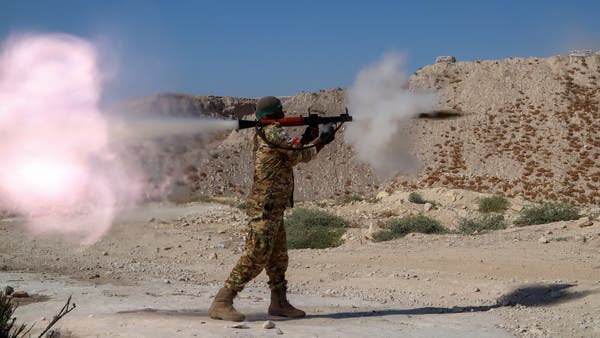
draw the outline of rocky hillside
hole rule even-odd
[[[411,78],[411,89],[435,88],[441,93],[440,108],[453,110],[461,114],[459,118],[437,121],[425,119],[414,121],[411,130],[416,136],[419,155],[425,165],[418,182],[403,181],[403,185],[432,186],[445,186],[485,192],[499,193],[508,196],[522,196],[531,200],[567,200],[582,203],[593,203],[599,200],[598,190],[600,183],[600,134],[600,105],[600,54],[588,57],[514,58],[504,60],[433,64],[422,69]]]
[[[367,165],[356,161],[353,151],[343,143],[343,136],[339,135],[333,145],[324,149],[317,160],[297,168],[297,199],[333,198],[345,195],[367,195],[381,189],[411,189],[440,186],[521,197],[531,200],[566,200],[579,203],[594,203],[599,199],[600,173],[599,101],[600,97],[600,55],[582,57],[516,58],[492,61],[458,62],[441,62],[422,68],[410,78],[410,90],[438,90],[440,115],[424,114],[409,121],[409,130],[415,142],[416,154],[422,162],[422,169],[416,177],[397,177],[393,182],[379,182]],[[248,191],[251,180],[251,129],[218,135],[209,139],[176,137],[153,142],[151,153],[144,153],[147,168],[161,166],[160,170],[153,170],[151,180],[174,199],[186,199],[192,196],[244,196]],[[165,94],[124,103],[120,108],[128,113],[142,114],[151,111],[174,116],[200,116],[204,114],[230,119],[251,114],[254,99],[175,95]],[[291,114],[306,114],[309,107],[332,114],[343,113],[345,92],[341,88],[313,93],[305,93],[283,98],[284,108]]]

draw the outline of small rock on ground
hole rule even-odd
[[[10,286],[6,286],[4,290],[4,295],[8,296],[12,294],[14,292],[14,288]]]
[[[269,320],[263,323],[263,328],[266,329],[270,329],[275,328],[276,324]]]
[[[588,217],[584,217],[584,218],[579,219],[576,224],[580,227],[588,227],[593,225],[593,223]]]

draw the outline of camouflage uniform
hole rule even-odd
[[[288,265],[287,247],[283,216],[286,207],[292,207],[294,185],[293,166],[301,162],[307,162],[313,158],[317,152],[314,146],[303,150],[285,150],[273,147],[266,143],[259,135],[255,135],[254,142],[255,163],[254,183],[246,204],[247,214],[250,219],[247,232],[245,253],[239,259],[225,283],[226,287],[237,292],[241,291],[248,282],[254,278],[265,268],[269,279],[269,285],[272,290],[286,287],[285,273]],[[288,147],[293,145],[292,140],[278,123],[263,127],[264,135],[271,144]]]

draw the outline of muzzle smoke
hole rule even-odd
[[[418,163],[416,157],[412,154],[411,141],[407,131],[409,118],[416,117],[419,113],[433,111],[436,101],[434,93],[417,93],[407,90],[408,78],[403,71],[403,59],[397,54],[388,54],[379,62],[369,66],[359,72],[352,87],[348,90],[347,101],[348,106],[354,118],[354,122],[349,124],[345,133],[345,140],[355,148],[359,159],[368,163],[372,166],[379,177],[386,178],[401,172],[409,174],[418,169]]]

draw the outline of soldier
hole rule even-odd
[[[271,290],[271,301],[268,311],[270,315],[294,318],[305,317],[305,312],[292,306],[286,298],[287,283],[285,276],[288,264],[287,246],[283,218],[285,208],[292,207],[294,183],[293,166],[301,162],[308,162],[327,144],[333,141],[335,131],[331,128],[326,128],[319,134],[318,127],[308,126],[301,139],[290,138],[278,122],[262,128],[258,128],[254,140],[254,179],[252,188],[246,204],[247,214],[250,219],[247,230],[245,253],[239,259],[224,284],[215,297],[209,309],[209,316],[214,319],[237,321],[245,321],[245,316],[233,307],[233,300],[246,284],[265,269],[269,279],[268,283]],[[260,98],[256,107],[256,119],[276,119],[283,118],[284,114],[280,100],[271,96]]]

